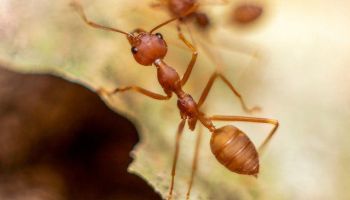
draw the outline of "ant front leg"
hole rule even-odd
[[[227,116],[215,115],[208,118],[214,121],[236,121],[245,122],[260,123],[271,124],[274,126],[273,128],[258,149],[259,152],[262,153],[264,149],[273,136],[279,126],[279,122],[278,121],[274,119],[262,118],[249,117],[239,116]]]
[[[185,125],[186,119],[182,119],[182,120],[179,125],[178,128],[176,136],[175,146],[175,150],[173,160],[171,175],[171,182],[169,191],[168,200],[171,200],[172,198],[172,194],[174,186],[174,182],[176,170],[176,166],[178,158],[179,151],[180,149],[180,141],[183,131]]]
[[[108,91],[103,88],[98,89],[97,92],[98,93],[102,95],[103,94],[107,94],[105,95],[110,96],[118,92],[123,92],[131,90],[137,92],[154,99],[161,100],[167,100],[171,98],[172,94],[173,93],[167,93],[165,97],[165,95],[158,94],[137,86],[127,86],[125,87],[121,87],[117,88],[112,91]]]
[[[178,32],[178,37],[184,42],[187,47],[189,47],[192,52],[192,57],[190,63],[189,63],[185,73],[184,74],[181,80],[181,85],[184,86],[188,79],[196,62],[198,54],[198,53],[195,47],[186,39],[181,31],[180,26],[177,26]]]
[[[210,90],[211,89],[214,82],[217,78],[221,78],[224,82],[237,97],[238,97],[242,107],[245,112],[250,113],[255,112],[253,111],[258,111],[262,110],[260,109],[261,108],[256,106],[252,108],[248,108],[240,93],[239,93],[229,81],[226,77],[219,73],[215,72],[214,72],[210,78],[204,90],[203,91],[201,96],[198,102],[198,108],[200,108],[203,104],[207,97]]]

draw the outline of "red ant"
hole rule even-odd
[[[220,115],[206,116],[200,109],[204,102],[214,82],[217,78],[221,78],[231,90],[239,99],[243,109],[248,112],[253,112],[256,108],[248,109],[241,96],[225,76],[216,72],[212,74],[197,103],[194,100],[191,95],[183,91],[182,87],[184,86],[189,78],[197,58],[197,51],[181,32],[177,33],[179,37],[192,52],[192,58],[182,78],[178,74],[175,69],[166,64],[163,59],[166,55],[167,51],[167,45],[163,37],[160,33],[153,33],[158,29],[167,24],[178,19],[179,17],[172,18],[158,25],[148,32],[139,28],[130,33],[125,32],[117,29],[101,25],[87,19],[82,6],[76,2],[72,2],[72,5],[87,25],[96,28],[120,33],[125,35],[131,46],[131,51],[136,61],[140,64],[146,66],[156,65],[157,71],[157,77],[159,82],[165,93],[165,95],[153,92],[138,86],[119,87],[110,92],[100,88],[99,92],[111,95],[119,92],[134,91],[157,100],[169,100],[175,92],[178,99],[177,105],[180,112],[181,120],[177,130],[174,156],[171,174],[171,181],[168,199],[172,198],[176,166],[178,157],[181,136],[186,122],[187,121],[190,130],[194,131],[198,119],[212,134],[210,144],[212,153],[214,154],[218,161],[231,171],[241,174],[257,176],[259,169],[259,158],[257,150],[247,135],[233,125],[227,125],[217,129],[211,121],[236,121],[260,123],[266,123],[274,125],[268,136],[259,148],[260,152],[270,140],[277,129],[279,125],[278,121],[273,119],[238,116],[224,116]],[[187,199],[189,198],[194,176],[197,166],[199,143],[199,137],[197,137],[191,175],[187,195]],[[184,17],[190,14],[197,8],[197,3],[180,16]]]

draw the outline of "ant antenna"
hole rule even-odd
[[[83,9],[81,5],[78,1],[72,1],[70,5],[74,8],[85,22],[89,25],[95,28],[103,29],[106,30],[120,33],[124,34],[128,36],[132,36],[131,34],[114,28],[108,27],[101,25],[95,23],[88,20]]]
[[[152,33],[156,30],[167,24],[180,18],[185,17],[190,14],[192,13],[198,8],[199,4],[197,3],[195,4],[182,15],[177,17],[175,17],[164,22],[158,25],[151,30],[150,33]]]

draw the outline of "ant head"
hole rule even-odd
[[[131,46],[131,51],[136,61],[140,64],[145,66],[149,66],[153,64],[157,59],[163,59],[165,56],[167,52],[167,45],[163,38],[163,36],[159,33],[154,34],[144,31],[140,30],[136,30],[137,34],[138,35],[134,35],[134,33],[129,34],[127,37]]]

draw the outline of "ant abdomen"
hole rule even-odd
[[[257,176],[259,169],[259,162],[258,153],[254,145],[248,137],[242,131],[235,127],[230,125],[228,125],[217,129],[214,131],[210,141],[211,149],[212,153],[214,154],[218,161],[231,171],[242,174]]]

